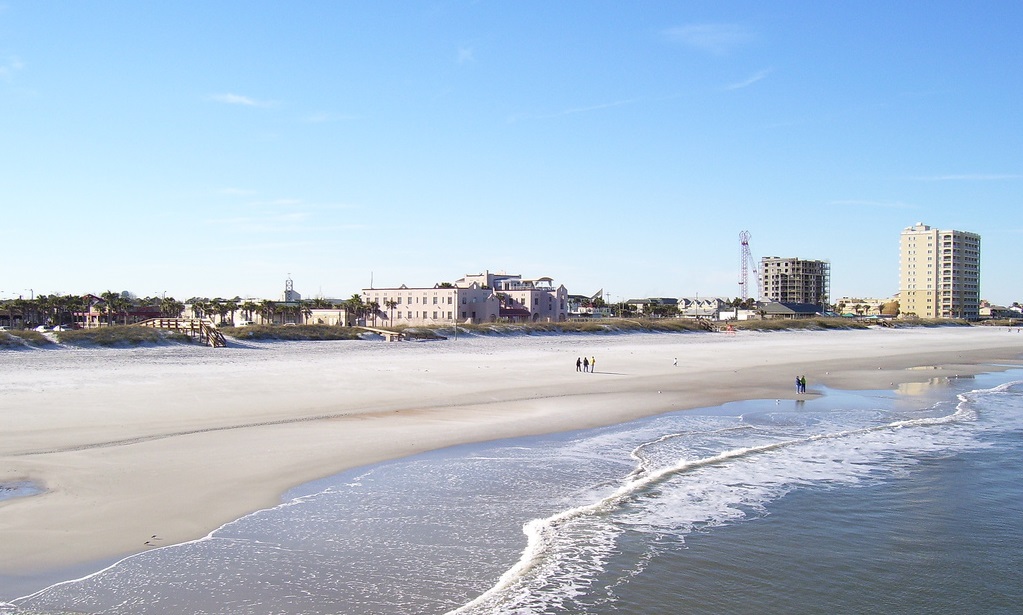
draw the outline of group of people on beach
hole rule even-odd
[[[796,390],[797,394],[801,394],[806,392],[806,380],[805,376],[801,375],[796,377]]]
[[[595,357],[582,357],[577,359],[576,366],[577,372],[595,372]]]

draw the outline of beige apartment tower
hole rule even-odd
[[[980,279],[980,236],[974,233],[955,230],[938,230],[921,223],[902,230],[900,244],[900,280],[899,305],[901,317],[948,318],[975,320],[979,319]]]

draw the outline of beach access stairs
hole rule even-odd
[[[193,338],[197,338],[201,344],[208,345],[214,348],[227,347],[226,339],[222,332],[209,319],[185,318],[152,318],[138,323],[133,326],[139,326],[164,329],[186,334]]]
[[[395,331],[364,326],[361,326],[357,328],[382,336],[387,342],[399,341],[403,339],[403,334],[399,332]]]

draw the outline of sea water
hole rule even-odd
[[[822,396],[799,400],[757,400],[670,414],[597,430],[452,448],[342,474],[294,489],[279,506],[228,523],[200,541],[157,547],[88,575],[12,600],[3,608],[14,612],[161,613],[521,614],[530,613],[700,614],[705,613],[1020,613],[1023,602],[1023,371],[1011,370],[967,378],[937,378],[891,391],[845,392],[809,387]]]

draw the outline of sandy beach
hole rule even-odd
[[[0,500],[0,574],[31,574],[116,557],[200,537],[250,511],[274,505],[288,488],[347,469],[456,444],[606,425],[668,411],[713,406],[732,400],[796,398],[795,376],[806,375],[810,397],[822,388],[891,389],[1023,364],[1023,335],[1000,328],[953,327],[813,332],[650,334],[464,338],[443,341],[386,343],[381,341],[235,344],[225,350],[182,346],[127,349],[0,351],[0,483],[7,486],[30,480],[43,490],[37,495]],[[596,357],[596,373],[577,373],[575,361],[581,356]]]

